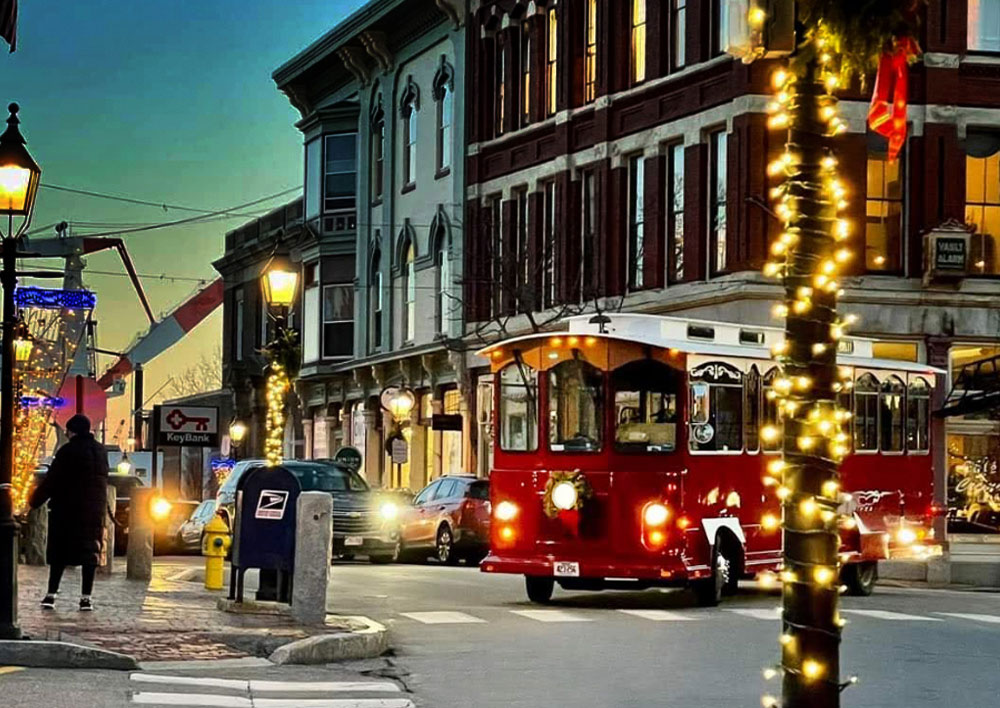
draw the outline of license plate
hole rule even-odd
[[[359,536],[349,536],[345,538],[345,546],[362,546],[364,541],[363,537]]]
[[[579,577],[580,573],[579,562],[555,562],[553,568],[553,573],[555,577]]]

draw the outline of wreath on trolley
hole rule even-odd
[[[554,519],[560,516],[563,512],[580,511],[587,500],[593,497],[594,492],[588,480],[579,469],[571,472],[563,471],[554,471],[550,473],[543,496],[543,511],[548,518]]]

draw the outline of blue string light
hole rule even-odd
[[[31,286],[32,287],[18,287],[15,291],[15,301],[18,307],[25,308],[83,310],[95,309],[97,301],[96,294],[87,290],[76,290],[48,289]]]

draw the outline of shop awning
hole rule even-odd
[[[939,417],[952,417],[994,411],[1000,412],[1000,354],[963,365],[942,408],[934,413]]]

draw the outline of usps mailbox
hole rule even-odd
[[[291,581],[294,565],[297,504],[301,489],[298,479],[285,468],[260,466],[247,471],[238,482],[236,496],[236,520],[231,577],[230,598],[242,603],[245,572],[252,567],[261,570],[262,585],[265,577],[276,575],[277,601],[291,603]]]

